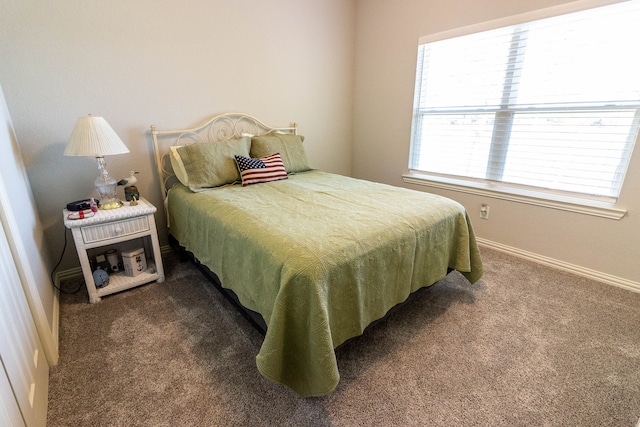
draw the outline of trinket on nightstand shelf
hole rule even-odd
[[[123,263],[124,267],[125,274],[128,276],[136,276],[142,273],[147,269],[147,265],[144,250],[143,248],[139,248],[128,252],[122,252]]]
[[[120,266],[119,265],[119,259],[117,250],[113,249],[109,250],[105,253],[105,255],[111,272],[117,272],[121,270]]]
[[[102,268],[98,267],[93,273],[93,277],[96,288],[101,288],[108,285],[109,283],[109,277],[108,273],[104,270]]]

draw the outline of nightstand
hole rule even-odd
[[[154,216],[157,208],[144,199],[139,199],[137,205],[131,207],[128,201],[120,208],[109,210],[99,210],[93,217],[73,220],[68,218],[70,212],[64,209],[63,214],[64,225],[72,231],[73,236],[89,297],[91,303],[99,302],[103,296],[115,293],[154,281],[160,282],[164,281],[164,273]],[[94,282],[93,273],[96,258],[115,248],[119,254],[144,248],[147,269],[134,276],[127,275],[124,271],[113,272],[109,274],[109,282],[106,286],[98,288]]]

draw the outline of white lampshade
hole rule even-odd
[[[127,153],[130,151],[103,117],[89,116],[79,117],[73,130],[71,136],[63,154],[66,156],[82,156],[101,157],[106,155],[110,155]]]
[[[117,188],[117,181],[109,175],[106,168],[105,155],[128,153],[128,149],[104,118],[89,115],[78,118],[68,143],[63,154],[67,156],[90,156],[96,158],[99,174],[95,182],[96,189],[99,195],[99,209],[113,209],[124,205],[116,196]]]

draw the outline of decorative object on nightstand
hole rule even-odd
[[[128,252],[123,252],[122,255],[125,274],[129,276],[136,276],[146,270],[147,270],[147,266],[146,261],[144,250],[143,248],[139,248]]]
[[[99,268],[105,271],[106,272],[109,268],[109,264],[106,259],[106,256],[103,254],[100,254],[96,255],[95,260],[94,271]]]
[[[139,199],[139,192],[137,187],[135,186],[127,186],[129,187],[125,187],[124,191],[125,195],[125,200],[127,201],[131,201]]]
[[[98,267],[93,273],[93,278],[95,285],[96,288],[101,288],[108,285],[109,283],[109,277],[108,273],[104,270],[102,268]]]
[[[116,272],[120,271],[119,261],[118,254],[117,250],[113,249],[109,249],[105,254],[107,260],[109,264],[110,271],[112,272]]]
[[[135,199],[139,199],[139,192],[136,186],[137,182],[137,179],[135,175],[139,173],[135,171],[131,171],[129,177],[121,179],[118,183],[119,186],[124,186],[125,200],[128,201],[132,201],[135,197]]]
[[[100,196],[99,209],[112,209],[120,207],[124,204],[116,197],[117,181],[108,174],[104,156],[127,153],[130,151],[103,117],[89,115],[78,118],[64,153],[65,156],[88,156],[96,158],[99,174],[95,182],[96,188]]]
[[[115,210],[99,210],[93,217],[71,220],[67,209],[63,210],[64,226],[71,229],[82,270],[90,302],[95,303],[101,300],[101,297],[155,281],[160,282],[164,281],[164,272],[154,215],[157,208],[144,199],[139,199],[136,205],[125,202],[122,208]],[[100,272],[96,278],[96,271],[103,271],[108,274],[108,287],[104,282],[104,275]]]

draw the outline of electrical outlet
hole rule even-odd
[[[483,219],[488,220],[489,218],[490,207],[486,204],[482,204],[480,210],[480,218]]]

